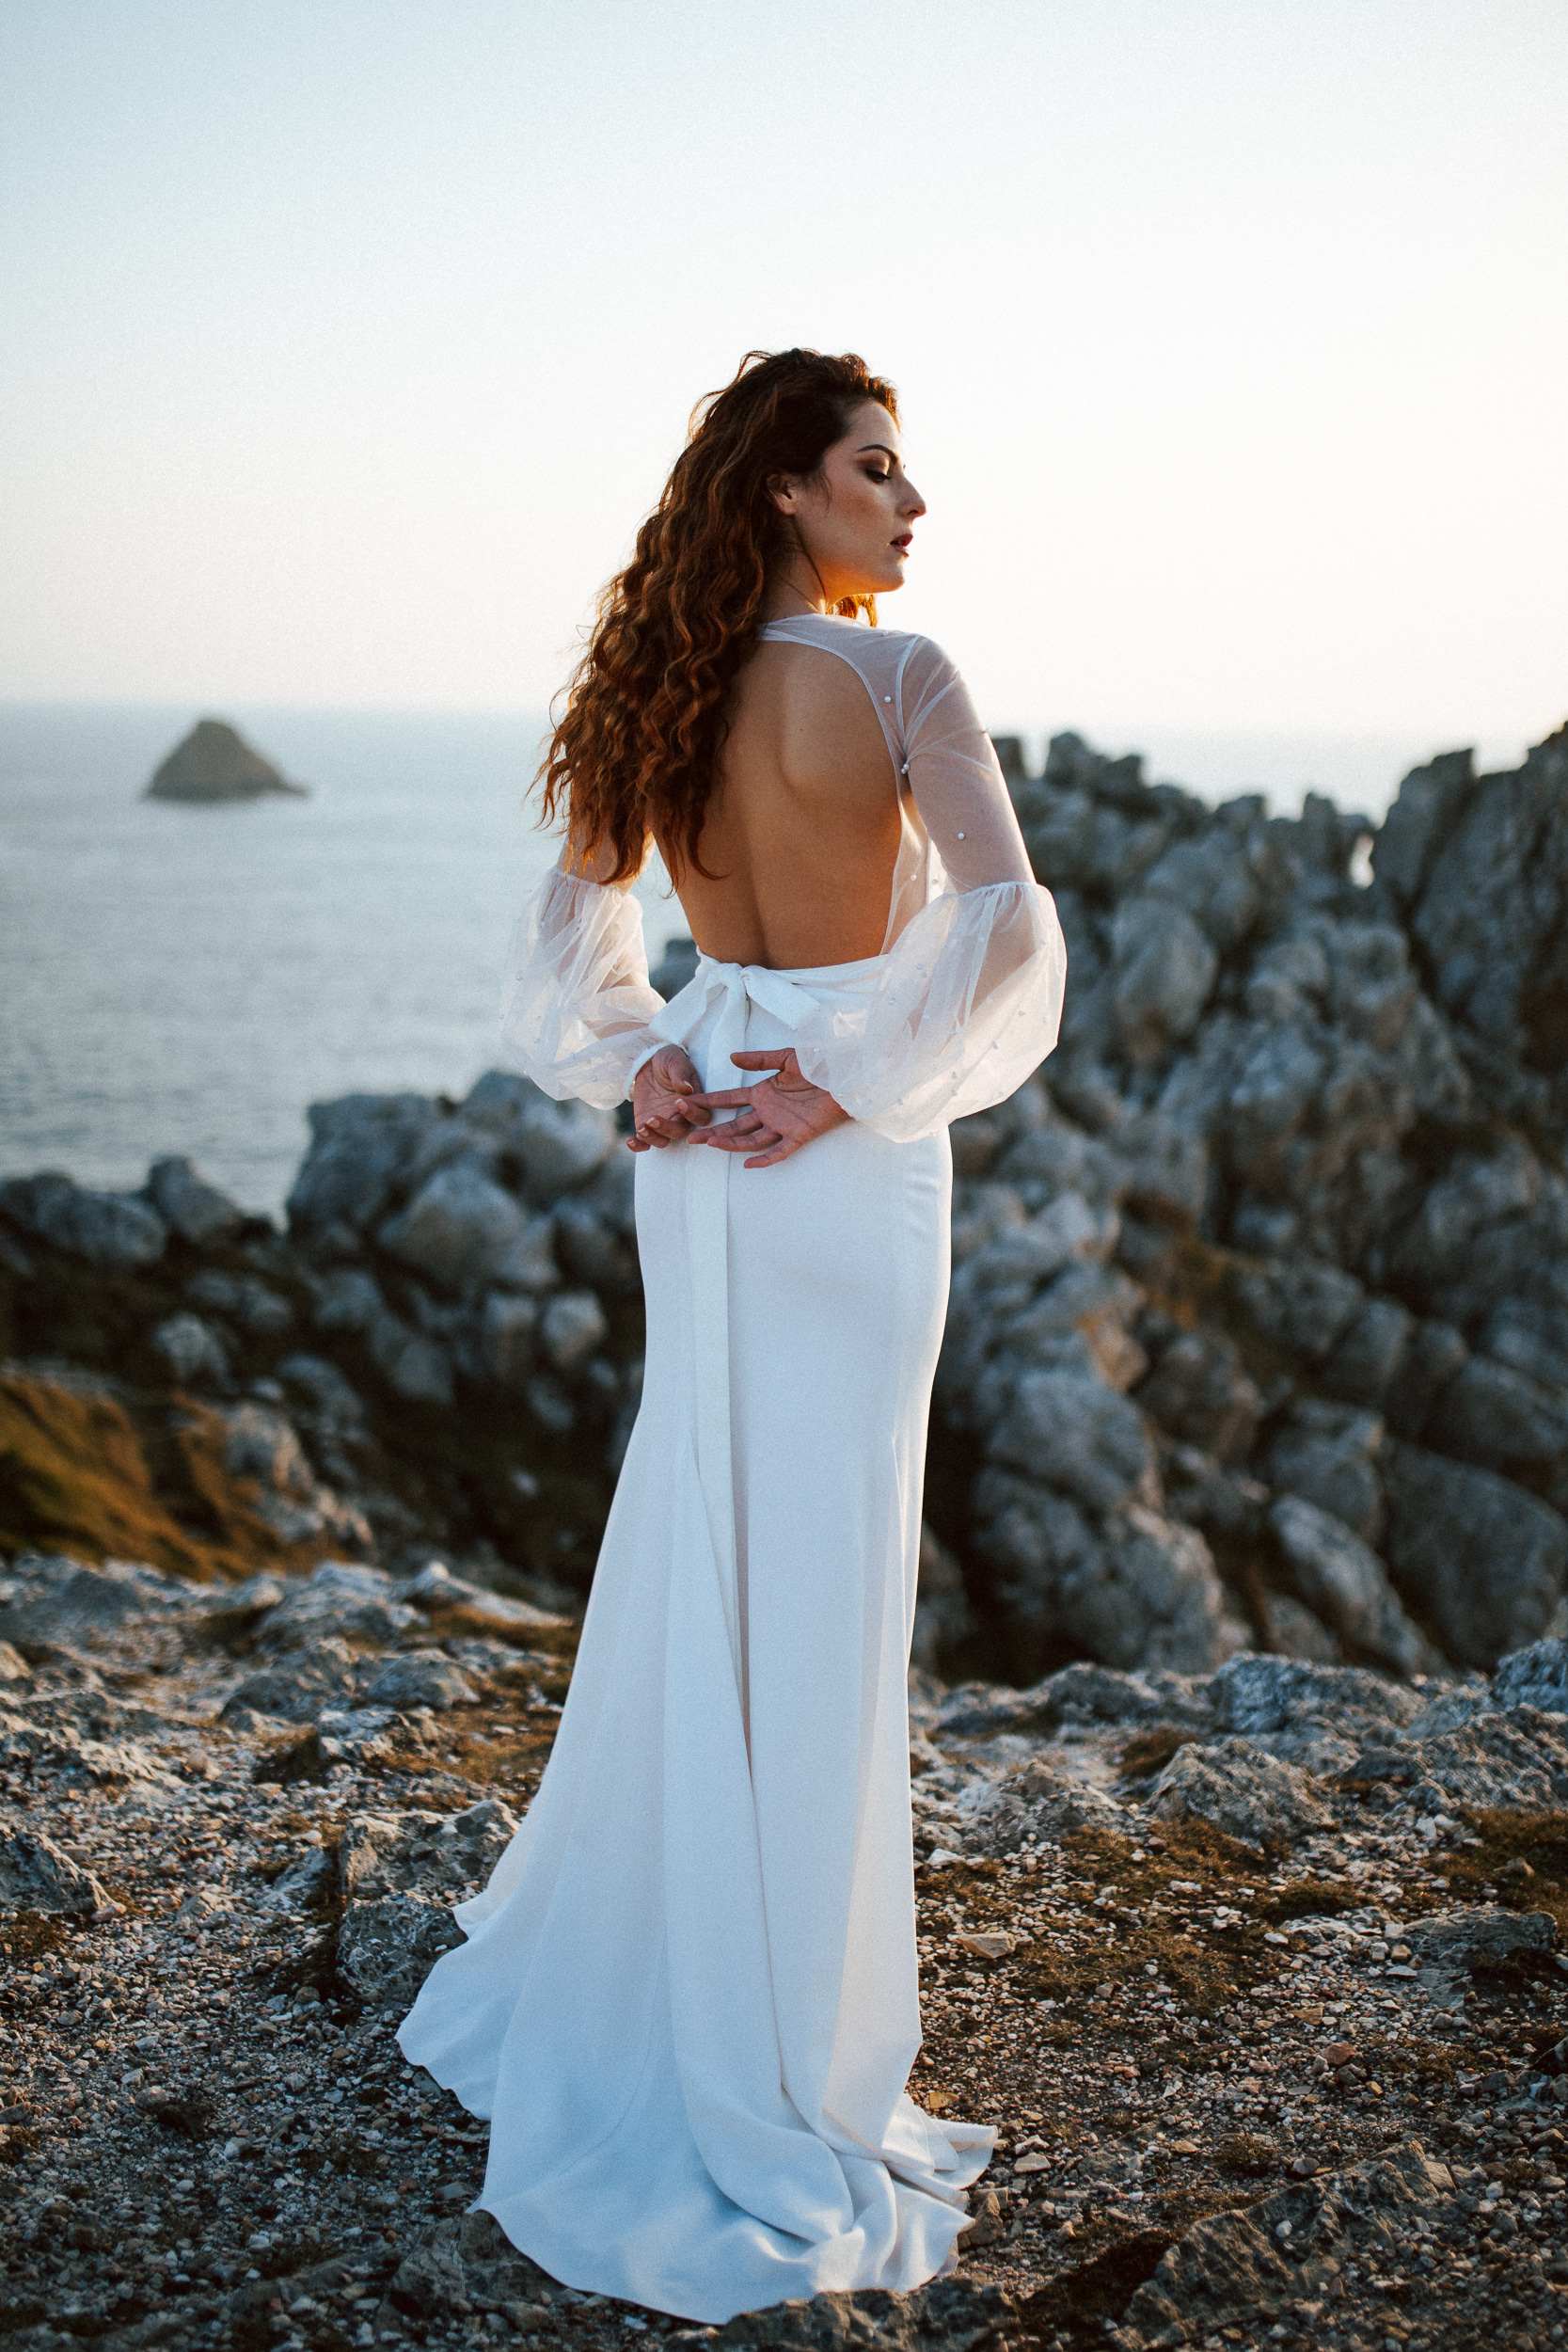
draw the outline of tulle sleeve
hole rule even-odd
[[[899,671],[897,713],[911,790],[938,857],[941,890],[912,917],[887,954],[875,995],[851,1009],[824,1007],[796,1033],[796,1050],[802,1073],[830,1091],[850,1116],[895,1141],[910,1141],[1005,1099],[1053,1052],[1059,1029],[1066,978],[1065,945],[1052,895],[1035,881],[993,747],[956,667],[930,641],[917,640]]]
[[[553,866],[524,908],[513,937],[501,1003],[501,1035],[524,1073],[555,1100],[577,1097],[598,1108],[610,1108],[626,1097],[634,1073],[663,1041],[648,1026],[665,1002],[649,984],[641,907],[627,891],[565,873]]]

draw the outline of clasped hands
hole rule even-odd
[[[635,1152],[684,1142],[751,1154],[743,1163],[746,1168],[765,1168],[785,1160],[816,1137],[849,1118],[830,1094],[802,1077],[794,1048],[736,1053],[731,1058],[738,1068],[768,1073],[753,1084],[730,1089],[702,1091],[696,1068],[680,1045],[662,1047],[637,1075],[632,1093],[635,1127],[627,1147]],[[713,1111],[735,1108],[735,1120],[714,1124]]]

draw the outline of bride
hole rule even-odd
[[[1055,1043],[1066,961],[1053,900],[1034,881],[992,748],[955,666],[930,641],[878,628],[875,597],[902,585],[923,501],[906,472],[895,389],[857,358],[756,353],[705,404],[627,568],[608,589],[543,773],[545,812],[565,818],[562,854],[521,919],[502,1021],[521,1067],[549,1093],[609,1107],[631,1093],[648,1345],[643,1396],[607,1528],[568,1700],[546,1772],[526,1820],[400,2030],[403,2051],[493,2125],[481,2208],[558,2280],[705,2323],[822,2289],[911,2288],[947,2267],[994,2132],[927,2117],[904,2092],[920,2040],[906,1714],[928,1400],[948,1294],[949,1122],[1007,1096]],[[695,977],[668,1006],[649,987],[640,909],[628,892],[654,843],[664,855],[701,952]]]

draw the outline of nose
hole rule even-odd
[[[912,520],[922,516],[927,511],[926,501],[912,484],[909,482],[899,510],[901,515]]]

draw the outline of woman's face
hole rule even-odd
[[[914,521],[926,512],[926,503],[905,472],[901,437],[893,418],[879,403],[867,399],[853,412],[846,434],[826,451],[818,481],[786,480],[772,492],[781,512],[790,516],[826,598],[832,603],[853,595],[884,594],[903,586]]]

